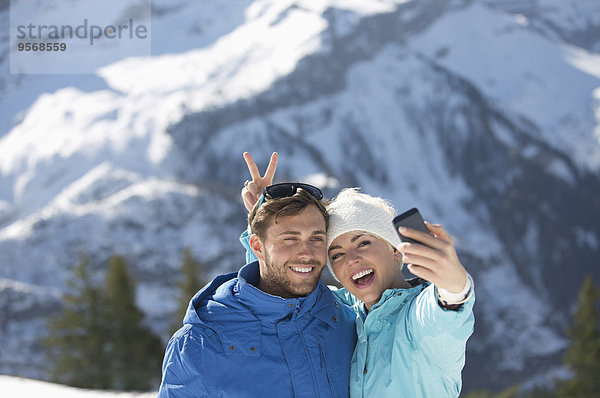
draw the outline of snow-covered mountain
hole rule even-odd
[[[277,180],[300,179],[322,185],[330,198],[342,187],[361,186],[365,192],[390,198],[399,212],[416,205],[429,220],[442,223],[453,233],[462,259],[477,283],[476,330],[468,346],[465,387],[501,388],[518,382],[537,383],[560,371],[560,357],[568,343],[564,336],[583,275],[591,272],[600,277],[600,3],[571,0],[521,1],[354,0],[152,1],[152,56],[131,58],[108,64],[90,76],[8,75],[8,40],[2,41],[0,88],[0,323],[0,373],[44,378],[43,358],[36,340],[44,331],[43,317],[57,310],[69,271],[81,251],[87,252],[100,272],[111,254],[125,254],[139,279],[138,302],[165,340],[174,304],[174,287],[184,247],[189,247],[214,275],[241,267],[244,253],[237,240],[246,218],[238,193],[248,174],[240,154],[247,149],[264,164],[272,151],[280,152]],[[9,8],[0,9],[5,26]],[[56,2],[67,10],[71,2]]]

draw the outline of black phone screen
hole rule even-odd
[[[416,242],[415,240],[404,236],[397,231],[398,227],[402,226],[421,231],[430,234],[429,230],[427,229],[423,219],[418,209],[417,208],[413,208],[395,217],[393,221],[394,226],[400,238],[404,242]]]

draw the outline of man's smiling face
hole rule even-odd
[[[258,287],[263,291],[270,294],[286,298],[301,297],[310,294],[316,287],[325,266],[327,256],[326,251],[326,225],[324,217],[316,206],[310,205],[296,215],[279,217],[274,218],[266,232],[265,240],[259,242],[262,255],[257,254],[260,260],[260,282]]]

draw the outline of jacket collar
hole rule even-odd
[[[337,324],[335,299],[327,286],[320,280],[314,290],[306,297],[288,299],[266,293],[256,287],[260,279],[259,262],[255,261],[246,265],[239,271],[236,285],[233,289],[233,293],[238,302],[249,308],[262,322],[274,322],[291,317],[300,317],[308,314],[324,322],[334,328]]]
[[[418,294],[428,286],[429,282],[421,278],[412,278],[407,281],[411,287],[409,288],[402,288],[388,289],[383,292],[379,301],[370,308],[369,313],[385,305],[385,303],[393,297],[400,297],[399,301],[395,301],[396,305],[400,302],[406,301]],[[357,311],[362,319],[365,320],[367,315],[366,307],[363,302],[360,302],[358,306],[355,307],[355,311]]]

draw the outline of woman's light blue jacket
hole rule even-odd
[[[386,290],[377,304],[373,305],[367,315],[363,304],[342,288],[333,292],[347,304],[351,304],[359,315],[356,326],[358,341],[351,361],[350,392],[351,398],[373,397],[380,398],[435,398],[458,397],[461,389],[461,372],[465,362],[466,343],[473,331],[474,324],[473,307],[475,299],[473,294],[458,310],[446,310],[437,303],[437,292],[435,286],[430,284],[419,284],[409,289],[394,289]]]

